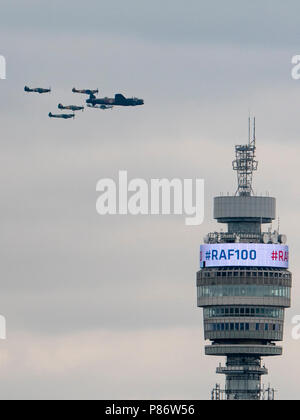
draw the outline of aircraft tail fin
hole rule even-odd
[[[115,96],[115,100],[120,101],[126,101],[126,99],[124,95],[120,94],[116,94]]]

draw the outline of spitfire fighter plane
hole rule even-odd
[[[74,113],[72,114],[52,114],[51,112],[48,114],[49,118],[55,118],[66,119],[75,118],[75,114]]]
[[[90,108],[105,110],[109,109],[113,109],[113,105],[103,105],[105,104],[101,105],[97,104],[94,105],[90,103],[89,103],[86,105]]]
[[[30,92],[42,94],[45,93],[49,93],[51,92],[51,88],[47,89],[41,88],[30,88],[27,86],[25,86],[24,89],[24,91],[29,93]]]
[[[84,94],[92,96],[100,92],[99,91],[98,89],[93,90],[87,89],[79,90],[74,87],[72,90],[73,93],[77,93]]]
[[[133,98],[126,98],[121,94],[117,94],[116,93],[115,98],[97,98],[90,96],[90,98],[86,100],[87,105],[88,104],[92,104],[93,106],[97,105],[101,105],[122,106],[135,106],[144,105],[144,101],[143,99]]]
[[[82,110],[83,112],[84,108],[83,106],[79,106],[73,105],[64,106],[60,103],[59,105],[58,103],[58,108],[62,110],[81,111],[79,110]]]

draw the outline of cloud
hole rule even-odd
[[[291,79],[291,56],[297,53],[295,32],[298,6],[295,2],[253,2],[242,9],[241,2],[214,3],[202,2],[148,2],[87,2],[79,7],[69,2],[31,2],[16,7],[3,5],[1,31],[8,78],[0,84],[1,155],[1,283],[0,310],[7,317],[9,341],[3,344],[3,373],[0,385],[2,398],[82,398],[209,398],[212,383],[223,380],[213,375],[219,360],[204,356],[200,308],[196,308],[195,274],[198,268],[198,250],[204,234],[221,228],[212,219],[212,198],[220,192],[235,192],[235,175],[231,169],[235,144],[246,141],[248,109],[257,116],[259,170],[254,179],[257,193],[268,191],[278,198],[281,231],[288,234],[295,277],[299,267],[295,256],[299,253],[297,218],[299,213],[298,186],[298,111],[299,83]],[[119,169],[127,169],[130,177],[204,178],[206,183],[206,222],[198,228],[186,228],[183,217],[99,217],[95,209],[97,180],[102,177],[116,177]],[[73,121],[50,121],[46,115],[61,101],[83,103],[85,99],[70,92],[74,85],[85,88],[98,87],[102,95],[111,95],[118,91],[145,98],[145,106],[139,109],[115,109],[111,112],[85,111]],[[281,396],[296,395],[295,379],[287,385],[283,368],[294,365],[296,344],[287,339],[286,356],[270,361],[272,383],[281,390]],[[44,96],[26,95],[23,91],[24,83],[53,87],[53,94]],[[288,314],[298,311],[298,287],[295,281],[293,309]]]
[[[106,330],[93,330],[83,333],[54,338],[41,335],[24,334],[20,333],[1,346],[2,358],[1,367],[2,379],[0,385],[1,394],[3,399],[14,397],[24,399],[69,399],[136,399],[155,398],[160,399],[193,398],[206,397],[205,387],[210,386],[211,376],[207,377],[205,372],[196,370],[193,360],[200,357],[201,342],[198,329],[172,328],[170,329],[140,331],[138,335],[131,332],[113,332]],[[31,385],[24,388],[25,382]],[[60,392],[63,386],[64,392]],[[22,347],[17,345],[23,343]]]
[[[102,0],[89,0],[79,5],[73,3],[54,0],[50,3],[46,1],[30,0],[23,4],[13,0],[7,5],[2,5],[2,29],[8,30],[12,33],[19,30],[23,33],[62,34],[78,33],[82,35],[88,34],[93,37],[98,34],[111,36],[115,35],[154,40],[159,43],[207,43],[249,45],[264,45],[266,48],[291,45],[297,47],[299,3],[295,0],[290,0],[284,3],[277,0],[255,0],[250,3],[246,1],[230,0],[225,3],[215,0],[209,2],[205,1],[191,0],[187,3],[180,0],[165,0],[163,6],[159,0],[154,0],[150,2],[141,2],[137,0],[129,0],[125,3],[121,0],[117,0],[112,4]]]

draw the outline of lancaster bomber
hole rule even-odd
[[[64,106],[60,103],[59,105],[58,103],[58,108],[64,110],[78,111],[82,110],[83,112],[84,108],[83,106],[79,106],[73,105]]]
[[[41,94],[46,93],[47,93],[51,92],[51,88],[47,89],[41,88],[30,88],[27,86],[25,86],[24,89],[25,92],[32,92]]]
[[[55,118],[66,119],[75,118],[75,114],[74,113],[72,114],[52,114],[51,112],[47,115],[51,118]]]
[[[90,108],[105,110],[109,109],[113,109],[113,105],[101,105],[97,104],[99,105],[96,104],[94,105],[90,103],[89,103],[86,105]]]
[[[99,105],[123,106],[135,106],[144,105],[144,101],[143,99],[133,98],[126,98],[121,94],[117,94],[116,93],[115,98],[96,98],[92,96],[88,99],[86,101],[87,104],[91,104],[92,106]]]
[[[96,89],[95,90],[85,89],[79,90],[74,87],[72,90],[73,94],[74,93],[86,94],[92,96],[100,92],[98,91],[100,90]]]

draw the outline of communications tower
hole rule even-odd
[[[283,339],[284,316],[285,308],[290,307],[291,297],[292,275],[288,270],[289,256],[286,236],[270,228],[265,230],[264,226],[276,219],[276,199],[272,197],[254,195],[252,187],[252,177],[258,166],[255,156],[256,152],[255,119],[251,131],[251,122],[249,117],[249,136],[247,145],[235,145],[236,158],[233,162],[233,170],[237,171],[238,186],[235,196],[219,196],[214,198],[214,218],[219,222],[228,226],[227,232],[210,232],[204,239],[204,243],[200,248],[200,270],[197,274],[197,304],[204,309],[204,334],[206,340],[210,340],[210,344],[205,347],[205,354],[212,356],[226,356],[226,364],[217,368],[216,373],[226,375],[225,389],[217,385],[212,392],[212,399],[245,400],[274,399],[274,390],[270,388],[265,390],[261,385],[261,377],[269,372],[261,362],[262,357],[282,355],[282,347],[275,344]]]

